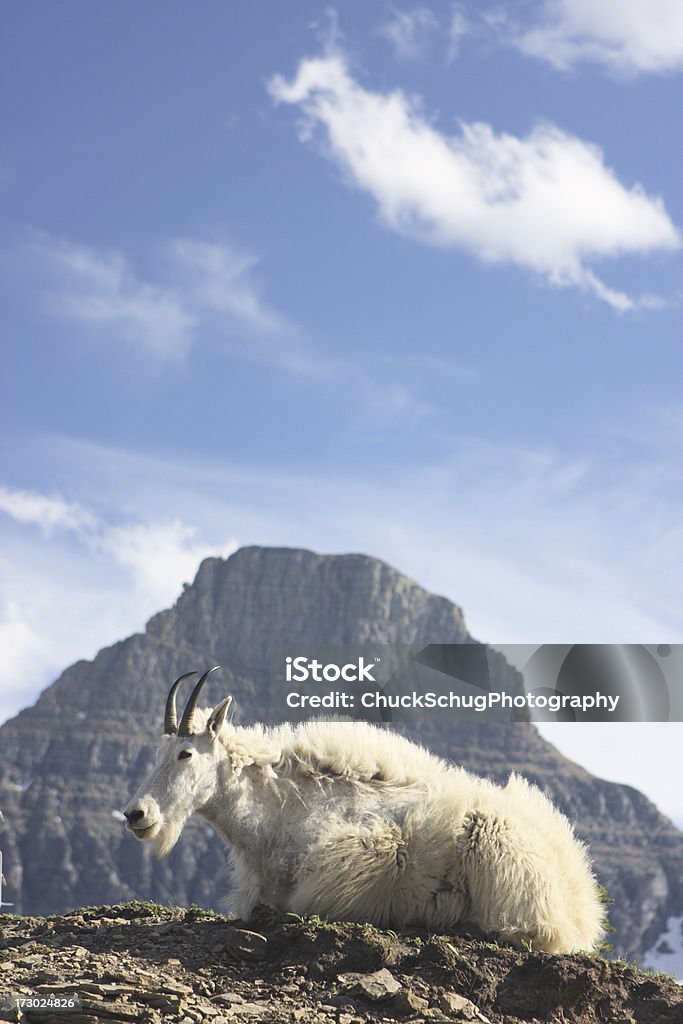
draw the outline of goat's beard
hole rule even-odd
[[[162,859],[168,855],[176,844],[183,829],[186,818],[181,820],[165,821],[156,835],[149,840],[150,844],[155,855],[158,859]]]

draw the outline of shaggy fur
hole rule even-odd
[[[197,713],[197,734],[188,738],[164,737],[156,769],[127,807],[144,810],[136,835],[151,841],[162,856],[174,845],[189,814],[197,812],[213,825],[230,846],[235,880],[229,908],[246,920],[258,901],[289,911],[396,928],[417,923],[441,932],[463,921],[516,945],[557,953],[595,948],[603,932],[603,910],[585,846],[577,840],[568,821],[537,788],[513,773],[504,789],[449,764],[397,734],[362,723],[316,722],[295,726],[239,728],[227,724],[225,704]],[[178,753],[189,750],[192,755],[178,761]]]

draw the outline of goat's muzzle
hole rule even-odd
[[[144,821],[147,812],[139,808],[133,808],[123,812],[126,819],[128,829],[134,834],[136,838],[141,839],[149,835],[156,826],[157,822],[148,823]]]

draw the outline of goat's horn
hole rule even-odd
[[[203,686],[211,673],[215,672],[221,666],[215,666],[202,675],[191,694],[184,711],[178,730],[178,736],[187,736],[191,735],[192,731],[194,715],[200,692]]]
[[[194,671],[182,675],[174,682],[168,694],[165,711],[164,726],[164,734],[173,734],[177,732],[178,727],[176,705],[176,693],[180,685],[185,679],[198,673]]]

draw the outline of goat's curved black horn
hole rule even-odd
[[[173,684],[168,694],[165,711],[164,726],[164,733],[169,735],[177,732],[178,728],[176,705],[176,693],[180,685],[183,681],[191,676],[197,675],[196,671],[182,674]]]
[[[221,667],[215,666],[202,675],[191,694],[184,711],[178,730],[178,736],[189,736],[192,732],[194,715],[200,692],[203,686],[210,675]]]

